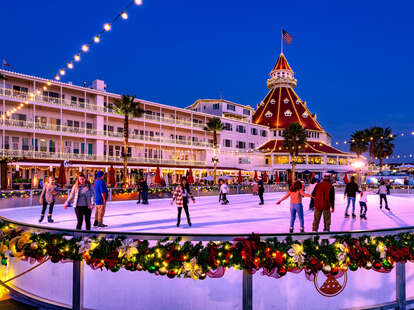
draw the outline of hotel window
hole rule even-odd
[[[22,150],[27,150],[25,151],[29,150],[29,138],[22,138]]]
[[[108,149],[109,156],[114,156],[114,149],[113,145],[109,145],[109,151]]]
[[[246,147],[246,143],[242,141],[237,141],[236,144],[236,148],[243,149],[247,148]]]
[[[224,128],[223,129],[227,131],[232,131],[232,124],[228,123],[224,123]]]
[[[72,153],[71,146],[71,141],[65,141],[65,152],[69,154]]]
[[[330,165],[337,165],[338,163],[337,157],[335,156],[327,156],[327,164]]]
[[[49,141],[49,151],[50,153],[54,153],[56,151],[55,146],[56,148],[55,141],[51,140],[49,140]]]
[[[12,137],[12,149],[14,150],[18,150],[19,148],[19,144],[20,138],[18,137]]]
[[[113,132],[114,131],[114,127],[109,125],[108,126],[108,132]]]
[[[255,149],[255,143],[249,143],[249,149]]]
[[[236,132],[242,133],[246,133],[246,127],[241,125],[237,125],[236,128]]]
[[[265,158],[265,165],[271,165],[271,155],[266,155]]]
[[[80,153],[79,146],[79,142],[74,142],[73,145],[73,152],[74,154],[78,154]]]
[[[223,146],[226,147],[232,147],[232,141],[228,139],[224,139],[223,142]]]
[[[277,136],[277,131],[273,131],[274,138],[275,137]]]
[[[276,164],[289,164],[289,156],[285,155],[277,155],[273,157],[273,163]]]
[[[73,127],[73,121],[71,120],[67,120],[67,126],[69,127]]]
[[[47,152],[46,140],[44,139],[40,139],[40,152]]]
[[[218,102],[217,104],[213,104],[213,110],[218,110],[220,106],[220,105]]]
[[[251,128],[251,135],[258,135],[258,129],[256,128]]]
[[[319,165],[325,164],[324,163],[324,157],[322,156],[313,156],[309,155],[308,158],[308,164]]]
[[[81,143],[81,154],[85,154],[85,143]]]
[[[121,147],[119,146],[115,146],[115,156],[120,157],[121,155]]]
[[[38,151],[38,139],[32,139],[32,146],[35,151]]]
[[[345,157],[339,157],[339,165],[348,165],[348,159]]]
[[[123,127],[117,127],[117,133],[123,133]]]
[[[265,130],[261,130],[261,135],[262,137],[266,137],[267,136],[267,132]]]
[[[300,155],[298,156],[296,156],[295,159],[296,164],[306,164],[306,156]]]
[[[9,141],[9,136],[5,136],[4,145],[4,149],[9,149],[10,148]]]
[[[80,128],[80,122],[78,121],[74,121],[73,123],[73,127],[78,128]]]
[[[250,110],[248,109],[243,109],[243,113],[244,115],[248,115],[249,117],[250,113]]]
[[[235,105],[231,104],[227,104],[227,110],[235,111]]]

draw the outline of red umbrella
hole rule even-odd
[[[114,187],[116,185],[115,176],[115,171],[112,165],[111,165],[109,169],[108,175],[107,178],[107,182],[109,186]]]
[[[243,180],[241,173],[241,170],[239,170],[238,178],[237,179],[237,183],[240,184],[244,181]]]
[[[263,182],[266,183],[268,182],[268,176],[266,172],[266,170],[263,175]]]
[[[161,182],[160,170],[158,166],[156,169],[155,176],[155,178],[154,183],[156,184],[160,184]]]
[[[62,162],[59,169],[59,176],[57,181],[57,185],[58,183],[62,188],[66,183],[66,179],[65,168],[63,162]]]
[[[279,173],[277,172],[276,171],[275,178],[275,183],[279,183],[280,181],[279,177]]]
[[[347,184],[349,182],[348,177],[346,172],[344,178],[344,183]]]
[[[313,171],[311,175],[311,180],[315,178],[315,173]]]
[[[255,169],[254,176],[254,180],[257,180],[258,174],[257,176],[257,172]]]
[[[193,184],[194,182],[193,174],[192,170],[191,166],[188,172],[188,175],[187,180],[189,184]]]

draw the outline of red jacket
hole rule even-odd
[[[334,187],[332,185],[329,181],[324,181],[322,182],[317,184],[312,194],[315,198],[315,202],[314,204],[316,209],[321,210],[326,210],[331,208],[334,209],[334,205],[335,195]]]

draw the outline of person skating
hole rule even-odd
[[[138,196],[138,199],[136,203],[139,204],[141,203],[142,198],[142,194],[141,179],[144,177],[139,177],[137,184],[136,184]]]
[[[140,181],[141,195],[142,200],[142,204],[147,205],[148,205],[148,194],[149,188],[147,183],[143,177]]]
[[[82,228],[83,220],[85,220],[86,231],[91,229],[91,213],[94,207],[95,203],[95,196],[93,187],[87,180],[83,173],[79,173],[75,184],[72,188],[70,193],[65,203],[64,204],[64,208],[67,209],[69,203],[73,205],[76,213],[77,221],[76,229],[80,230]]]
[[[390,211],[390,209],[388,205],[387,196],[388,193],[389,195],[389,189],[385,183],[384,181],[381,181],[380,185],[378,189],[378,193],[380,198],[380,209],[382,209],[382,202],[384,199],[385,205],[385,209],[389,211]]]
[[[190,227],[192,226],[189,213],[188,206],[188,200],[190,197],[195,204],[195,200],[191,192],[189,184],[186,178],[184,177],[183,176],[181,184],[178,185],[175,190],[172,197],[171,206],[175,200],[175,202],[176,202],[178,214],[177,215],[177,222],[176,226],[179,227],[180,225],[182,209],[184,208],[184,210],[186,214],[188,224]]]
[[[263,198],[264,192],[264,184],[263,180],[261,176],[258,176],[258,183],[257,181],[258,189],[258,193],[260,200],[259,206],[260,205],[264,205],[264,196]]]
[[[318,231],[320,220],[323,213],[324,220],[324,231],[330,231],[331,217],[331,212],[334,213],[335,192],[334,188],[331,183],[329,174],[325,174],[322,182],[317,184],[312,195],[315,199],[315,205],[314,218],[312,230],[316,232]]]
[[[228,186],[223,179],[220,179],[220,199],[223,205],[225,205],[229,204],[229,201],[227,199],[228,190]]]
[[[103,224],[103,219],[105,212],[106,208],[106,204],[108,197],[108,190],[106,184],[104,180],[104,172],[102,171],[98,171],[97,174],[97,179],[95,183],[94,189],[95,193],[95,202],[96,206],[95,213],[94,227],[107,227],[107,225]]]
[[[294,228],[294,224],[296,217],[296,212],[299,218],[300,224],[300,232],[304,232],[304,218],[302,201],[302,197],[307,197],[314,198],[308,194],[303,192],[302,185],[301,181],[297,180],[289,190],[289,192],[281,199],[275,204],[279,205],[283,201],[289,197],[290,197],[290,211],[291,215],[289,232],[292,233]]]
[[[345,212],[345,217],[349,217],[348,210],[349,207],[352,202],[352,218],[356,218],[355,212],[355,208],[356,192],[360,192],[358,184],[355,182],[355,178],[356,177],[352,176],[349,183],[346,184],[346,186],[344,194],[344,198],[347,198],[347,204]]]
[[[363,219],[367,220],[366,214],[367,212],[367,195],[373,193],[369,191],[368,192],[365,186],[363,186],[361,187],[360,198],[360,202],[359,200],[360,208],[360,218]]]
[[[53,176],[48,177],[48,181],[43,187],[40,197],[39,201],[42,206],[41,217],[40,215],[39,224],[43,221],[47,207],[48,203],[49,205],[48,222],[53,223],[54,222],[52,218],[54,203],[55,205],[55,198],[57,194],[57,185],[55,184],[55,180]]]
[[[317,184],[316,179],[317,178],[312,178],[308,187],[307,193],[311,196]],[[314,198],[312,197],[309,204],[309,210],[313,211],[314,209]]]

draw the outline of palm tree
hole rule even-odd
[[[373,172],[372,171],[372,167],[374,163],[374,160],[373,162],[375,156],[374,151],[375,153],[375,147],[376,143],[380,140],[383,135],[384,130],[380,127],[376,126],[365,130],[366,139],[369,141],[368,149],[369,155],[369,173]]]
[[[394,140],[394,136],[392,134],[391,129],[388,127],[384,129],[382,128],[382,135],[378,141],[376,143],[374,147],[374,156],[379,159],[380,172],[382,171],[383,161],[385,158],[392,155],[395,145],[391,142]]]
[[[117,99],[113,102],[115,114],[124,115],[124,122],[123,135],[124,137],[123,142],[124,146],[123,157],[123,186],[126,187],[127,185],[127,175],[128,153],[129,126],[129,120],[135,118],[141,117],[144,112],[140,105],[141,103],[135,100],[136,96],[122,95],[121,100]]]
[[[288,128],[286,128],[283,132],[284,144],[284,148],[288,150],[289,154],[291,155],[292,175],[292,184],[295,178],[295,173],[296,157],[299,153],[301,149],[303,149],[306,144],[307,138],[306,132],[304,128],[298,123],[291,123]]]
[[[364,152],[368,151],[368,147],[369,141],[366,136],[365,131],[361,130],[356,130],[351,136],[350,147],[350,151],[356,153],[357,157],[359,158]]]
[[[204,129],[205,130],[213,133],[213,143],[214,155],[212,160],[214,164],[214,170],[213,174],[214,182],[215,186],[217,183],[216,177],[217,161],[218,163],[217,154],[217,132],[221,132],[224,128],[224,126],[220,119],[221,118],[213,118],[209,119]]]

